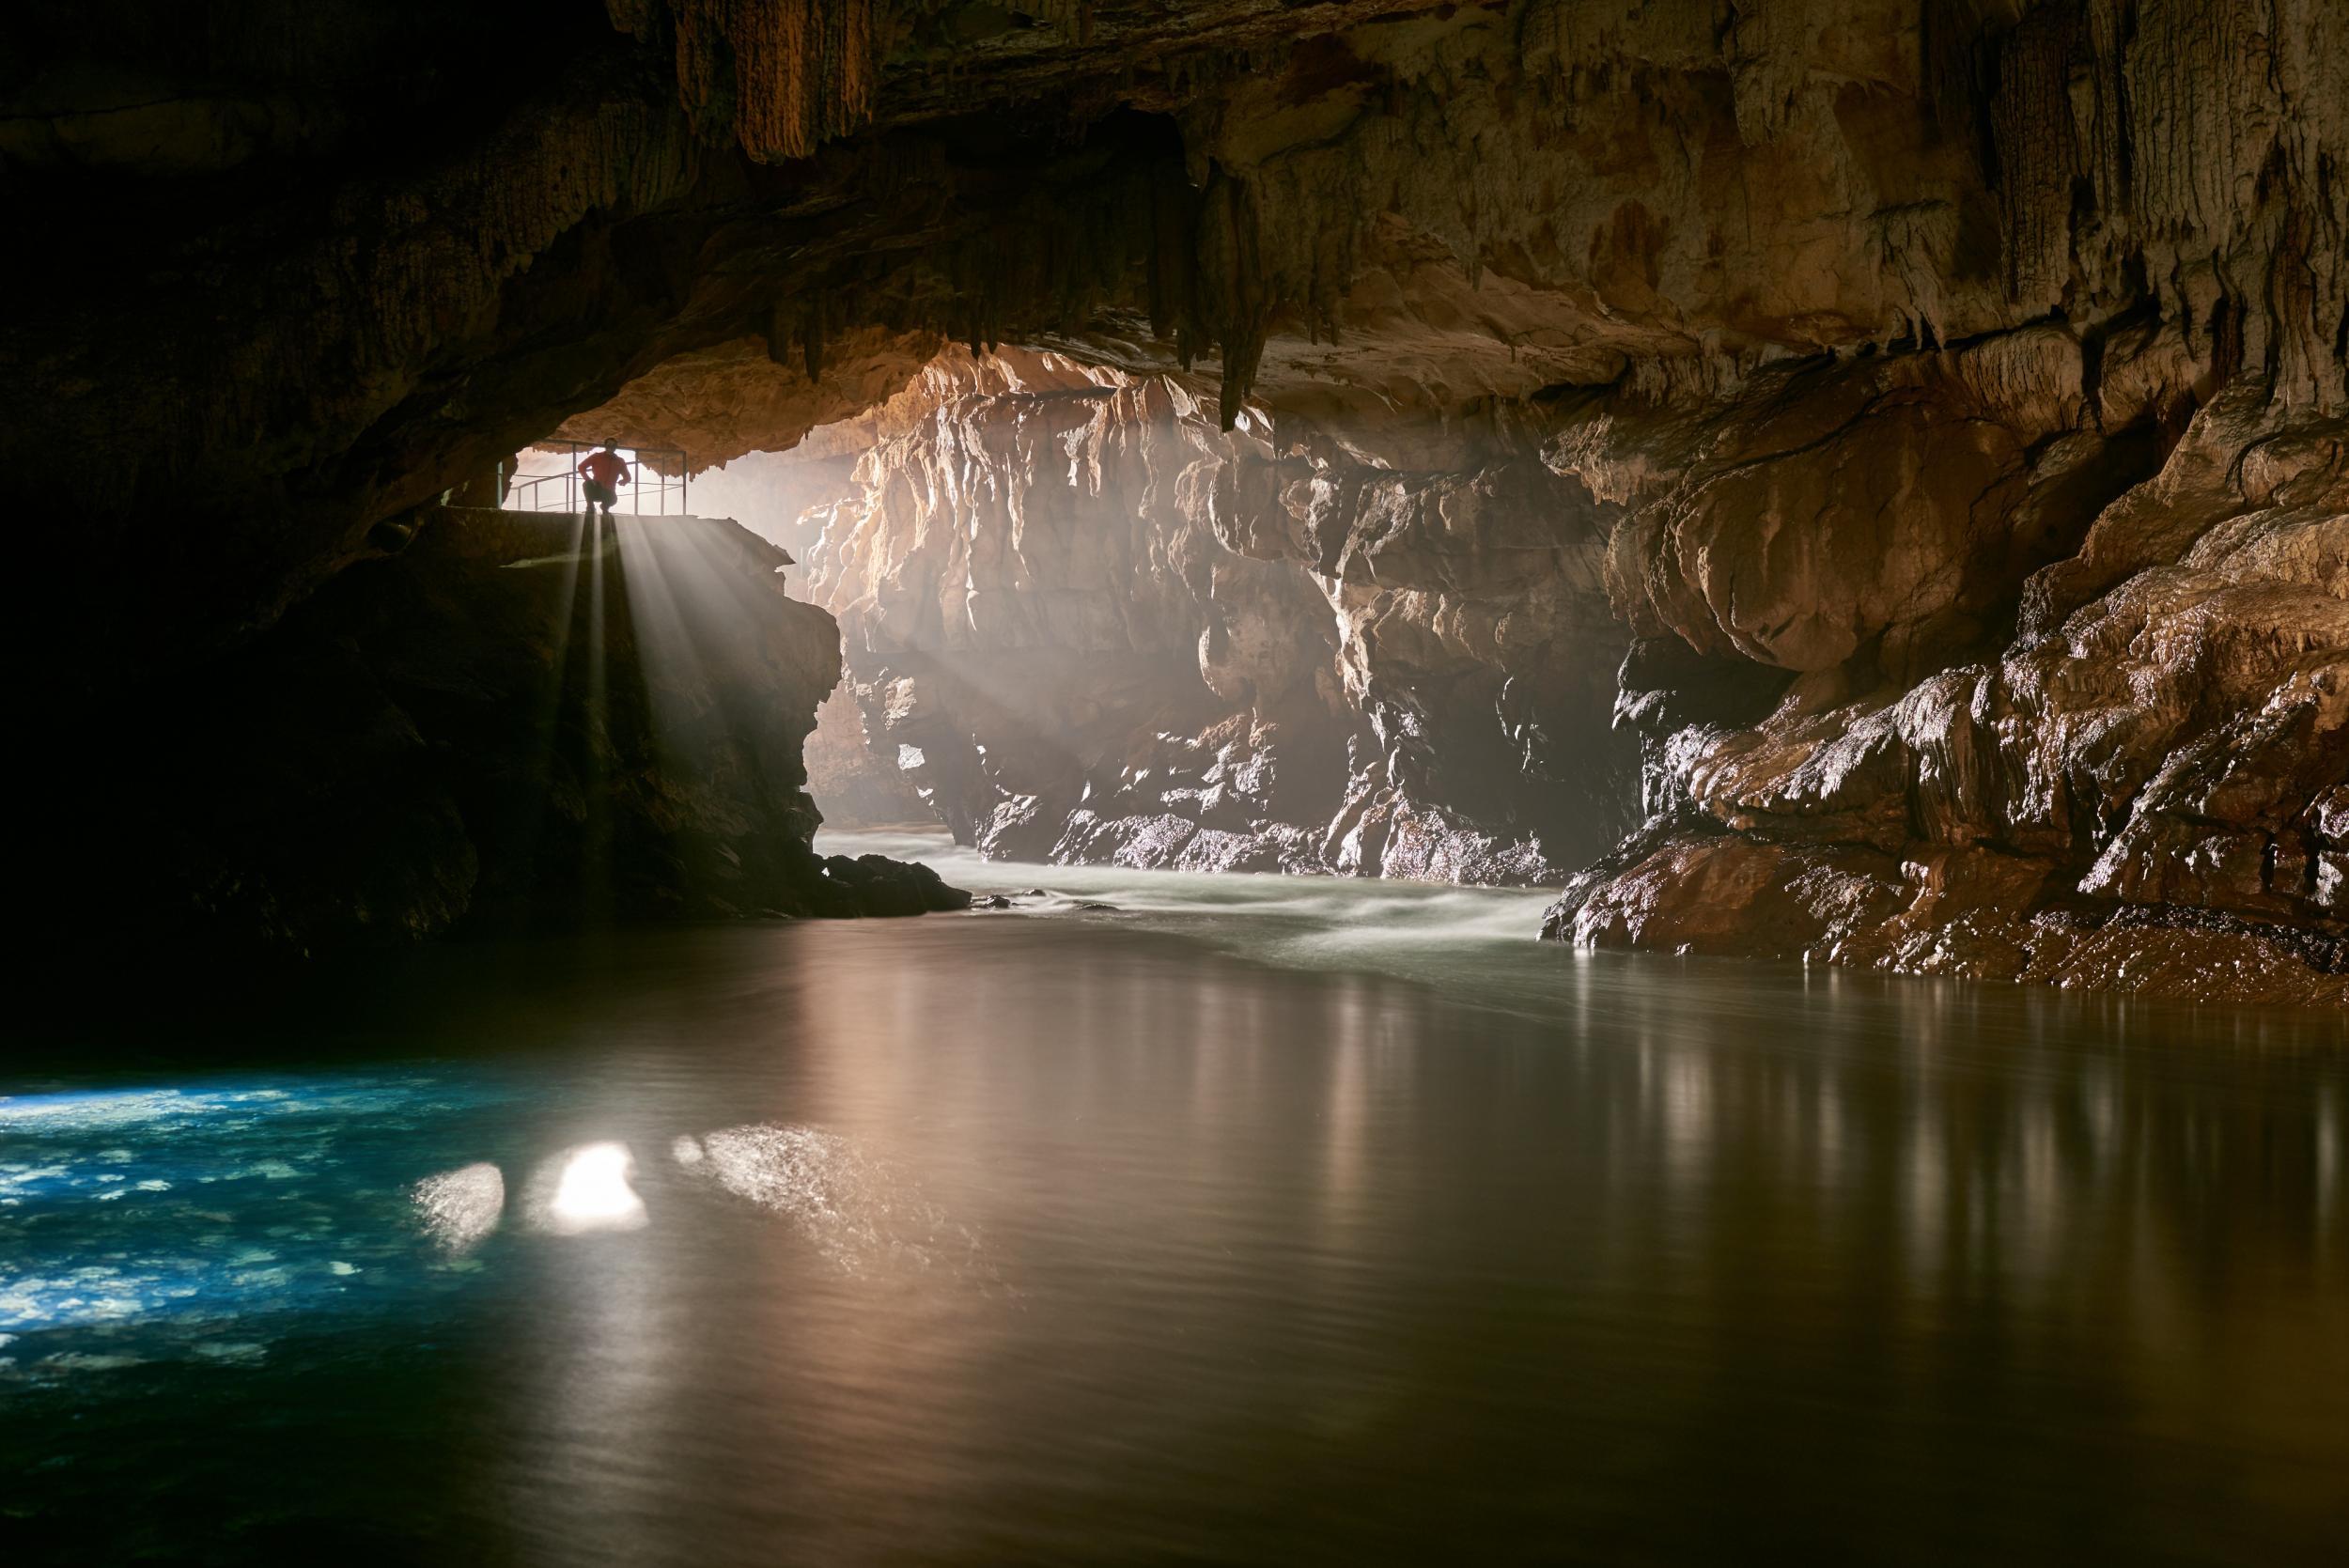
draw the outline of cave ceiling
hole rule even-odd
[[[84,522],[66,552],[103,563],[163,554],[205,589],[141,611],[192,635],[255,626],[366,547],[367,532],[679,358],[756,342],[784,371],[739,429],[700,430],[696,448],[777,446],[910,379],[934,341],[1050,347],[1133,371],[1181,369],[1233,419],[1246,403],[1330,427],[1488,421],[1495,407],[1595,387],[1650,401],[1710,396],[1776,359],[1925,349],[2054,320],[2087,343],[2148,314],[2170,325],[2192,376],[2253,368],[2309,402],[2341,402],[2345,243],[2340,200],[2349,20],[2329,4],[2180,6],[1542,0],[1502,5],[1089,5],[1022,13],[984,6],[661,3],[409,11],[350,0],[329,8],[254,7],[245,24],[127,4],[102,37],[81,7],[33,6],[33,47],[10,69],[6,175],[12,207],[54,241],[10,258],[47,308],[10,322],[0,425],[8,457],[112,447],[108,462],[65,465],[54,487]],[[165,512],[208,533],[192,552],[149,520]]]

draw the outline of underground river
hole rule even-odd
[[[1649,956],[1584,955],[1530,941],[1548,893],[984,863],[926,839],[830,834],[825,848],[919,853],[963,887],[1050,894],[969,916],[662,929],[583,943],[452,946],[374,966],[235,1023],[44,1026],[11,1049],[0,1098],[0,1559],[30,1560],[627,1562],[1713,1561],[1732,1558],[2295,1562],[2323,1560],[2349,1532],[2349,1047],[2341,1018]],[[91,1031],[123,1067],[80,1067]]]

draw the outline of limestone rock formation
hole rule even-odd
[[[925,371],[913,394],[929,411],[871,448],[811,551],[809,592],[840,616],[871,775],[907,779],[961,839],[995,855],[1195,869],[1308,870],[1525,884],[1557,880],[1617,836],[1634,758],[1608,736],[1615,637],[1599,578],[1604,535],[1585,494],[1526,453],[1460,440],[1460,469],[1406,474],[1353,458],[1331,463],[1244,431],[1226,435],[1178,383],[1083,368],[1057,356],[1007,351],[975,360],[950,354]]]
[[[2015,637],[1989,659],[1938,660],[1925,675],[1843,662],[1797,679],[1771,712],[1743,723],[1649,724],[1658,815],[1649,830],[1570,887],[1549,917],[1548,934],[1580,941],[1815,957],[1912,972],[2049,981],[2194,996],[2349,1003],[2341,800],[2349,771],[2349,443],[2340,421],[2283,412],[2267,397],[2235,391],[2199,411],[2159,474],[2110,501],[2074,552],[2025,580]],[[2104,549],[2143,549],[2149,510],[2186,541],[2067,613]],[[1651,581],[1672,582],[1667,547],[1648,541]],[[1852,558],[1873,583],[1894,551]],[[1842,593],[1810,593],[1806,604],[1843,603]]]
[[[717,457],[786,445],[827,418],[878,443],[832,511],[819,594],[841,612],[867,748],[898,749],[945,816],[1023,853],[1484,877],[1575,875],[1552,927],[1579,940],[1813,955],[1900,969],[2337,1001],[2341,973],[2341,460],[2349,401],[2349,15],[2330,0],[1533,0],[983,6],[874,0],[615,0],[591,27],[569,8],[335,1],[253,20],[132,0],[94,30],[81,7],[33,0],[0,75],[0,176],[20,226],[53,242],[10,248],[17,311],[0,333],[0,462],[43,478],[63,525],[30,539],[28,631],[62,672],[31,720],[43,736],[132,710],[159,678],[240,657],[411,536],[418,510],[569,419]],[[941,339],[1063,380],[930,385]],[[454,885],[419,848],[413,907]]]
[[[781,353],[763,337],[747,338],[676,356],[661,365],[658,374],[630,383],[608,403],[567,420],[553,434],[562,439],[593,442],[620,430],[635,444],[684,449],[694,468],[723,464],[754,449],[745,443],[754,438],[766,446],[791,446],[818,427],[838,427],[895,396],[941,346],[937,334],[863,329],[816,349],[803,342],[796,356],[786,344]]]

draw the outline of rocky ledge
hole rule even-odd
[[[226,955],[308,955],[464,932],[569,930],[589,923],[772,915],[893,915],[967,907],[969,899],[920,865],[817,856],[811,842],[820,815],[805,792],[800,745],[839,674],[837,631],[829,614],[782,595],[773,548],[729,522],[694,518],[621,519],[617,536],[599,538],[575,517],[436,507],[378,535],[379,556],[345,569],[257,640],[158,679],[131,759],[89,768],[70,809],[100,822],[61,887],[139,892],[132,926],[152,944]],[[137,757],[170,757],[167,781]]]

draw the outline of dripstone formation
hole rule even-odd
[[[2349,13],[2325,0],[1520,0],[1507,5],[1057,5],[1037,12],[894,1],[399,8],[348,3],[229,13],[127,4],[101,36],[74,7],[37,5],[4,79],[6,194],[54,244],[23,248],[0,391],[0,458],[55,476],[37,625],[68,673],[40,720],[57,732],[120,710],[153,673],[255,646],[449,490],[557,427],[688,446],[703,462],[858,430],[872,449],[828,475],[809,590],[841,618],[856,722],[825,765],[1003,853],[1562,883],[1549,931],[1568,939],[2221,997],[2349,1003]]]

